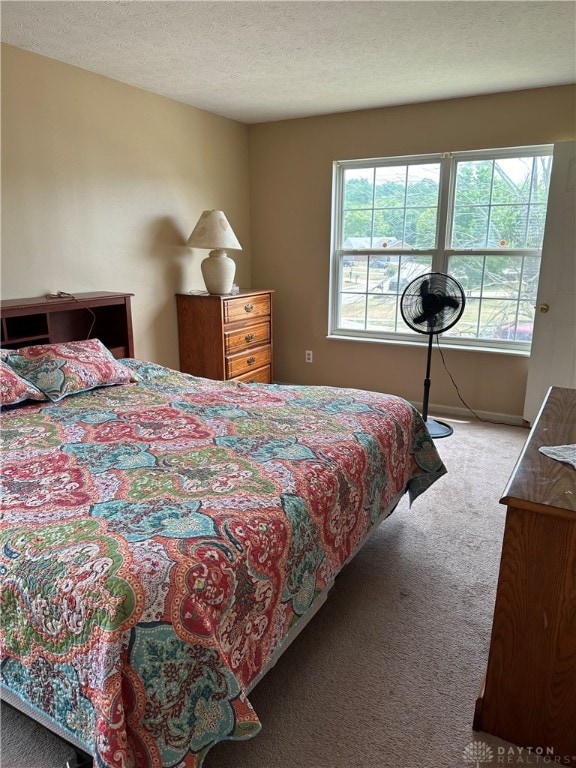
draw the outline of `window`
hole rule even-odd
[[[364,161],[339,161],[334,164],[334,183],[331,286],[330,335],[353,338],[415,341],[420,335],[408,329],[400,314],[400,298],[407,285],[418,276],[429,272],[446,272],[460,281],[466,296],[466,310],[457,325],[442,335],[446,343],[470,347],[485,347],[522,351],[530,350],[552,159],[552,145]]]

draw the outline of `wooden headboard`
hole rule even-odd
[[[0,347],[15,349],[31,345],[77,341],[89,338],[98,338],[118,358],[134,356],[133,334],[131,310],[131,294],[108,292],[99,292],[67,294],[61,292],[53,297],[41,297],[4,300],[0,301],[1,327]]]

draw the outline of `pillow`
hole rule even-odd
[[[4,360],[9,356],[15,353],[13,349],[5,348],[0,348],[0,360]]]
[[[5,361],[14,371],[42,391],[51,401],[56,402],[69,395],[90,390],[97,387],[121,384],[139,380],[130,369],[118,362],[99,339],[23,347]]]
[[[26,400],[34,400],[41,401],[46,400],[46,396],[38,389],[33,385],[22,378],[4,362],[3,357],[0,357],[0,406],[5,406],[18,404]]]

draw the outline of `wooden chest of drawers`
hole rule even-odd
[[[272,382],[272,290],[256,291],[244,290],[235,295],[225,296],[202,294],[176,294],[177,303],[180,361],[181,372],[214,379],[266,383]]]
[[[540,446],[571,445],[576,442],[576,389],[551,387],[501,500],[507,507],[507,512],[487,669],[483,691],[476,705],[474,727],[517,745],[541,750],[540,755],[550,756],[550,763],[576,766],[576,470],[567,463],[554,460],[540,453]]]

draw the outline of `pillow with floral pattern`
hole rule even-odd
[[[98,387],[129,383],[138,380],[134,372],[117,361],[99,339],[31,346],[20,349],[6,359],[7,364],[18,374],[34,385],[52,401],[56,402],[69,395],[87,391]]]
[[[19,376],[4,360],[8,357],[3,355],[0,358],[0,404],[2,407],[19,404],[27,400],[45,401],[47,398],[41,391],[32,384]]]

